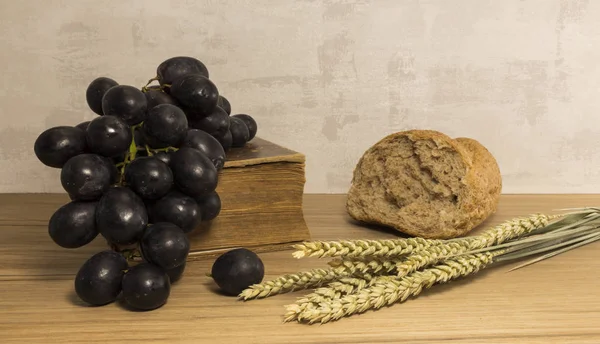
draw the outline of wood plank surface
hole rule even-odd
[[[511,265],[490,268],[473,277],[434,287],[417,298],[376,311],[368,312],[323,325],[308,325],[282,322],[283,307],[307,292],[301,291],[260,300],[244,302],[217,294],[210,278],[206,277],[214,258],[191,261],[182,280],[173,286],[171,297],[163,308],[150,312],[133,312],[125,310],[117,303],[97,308],[84,306],[73,293],[73,277],[79,267],[91,254],[104,247],[100,239],[81,249],[69,250],[56,247],[48,237],[44,217],[51,211],[32,195],[5,195],[2,203],[15,205],[0,211],[0,343],[339,343],[438,343],[447,340],[456,343],[600,343],[600,242],[582,247],[526,268],[506,274]],[[304,207],[305,217],[314,239],[390,238],[397,235],[391,231],[358,226],[350,221],[344,211],[344,197],[340,195],[305,195]],[[600,205],[600,195],[502,195],[498,212],[479,228],[485,228],[513,217],[538,212],[550,213],[558,208]],[[293,259],[290,251],[260,254],[265,264],[267,279],[286,273],[326,266],[326,259]]]

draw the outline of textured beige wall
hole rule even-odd
[[[553,0],[451,1],[299,0],[191,1],[169,0],[118,1],[70,0],[0,1],[0,120],[0,192],[61,192],[58,171],[41,166],[31,152],[36,135],[49,126],[71,124],[93,118],[85,103],[84,89],[92,79],[103,74],[124,83],[142,86],[163,59],[176,55],[194,55],[205,62],[222,93],[232,101],[234,111],[252,114],[259,120],[259,135],[307,154],[307,192],[346,192],[355,162],[367,147],[389,133],[409,128],[438,129],[452,136],[468,136],[480,140],[498,158],[504,177],[504,192],[600,192],[600,1]]]

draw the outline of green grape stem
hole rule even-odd
[[[149,156],[153,156],[153,153],[149,146],[146,144],[145,147],[147,152]]]
[[[125,179],[124,181],[126,167],[133,161],[134,161],[139,151],[137,146],[135,142],[135,129],[142,127],[144,122],[139,122],[141,123],[131,126],[132,140],[131,140],[128,152],[126,153],[124,161],[115,165],[119,171],[119,180],[117,184],[119,186],[125,185]],[[156,153],[161,152],[173,152],[178,150],[178,148],[174,147],[159,148],[155,149],[151,148],[146,144],[144,150],[147,152],[148,156],[152,156]]]
[[[153,82],[158,80],[158,76],[156,76],[148,80],[147,84],[141,88],[141,91],[145,93],[148,91],[148,86]]]

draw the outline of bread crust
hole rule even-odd
[[[354,219],[360,222],[386,226],[408,235],[428,238],[445,239],[463,236],[479,225],[491,215],[496,212],[502,185],[501,173],[496,160],[489,150],[477,141],[470,138],[459,138],[453,139],[443,133],[432,130],[408,130],[386,136],[368,149],[359,160],[354,170],[352,182],[347,195],[346,208],[349,215]],[[450,152],[460,157],[461,166],[464,170],[458,201],[449,213],[444,213],[444,219],[450,221],[451,225],[428,225],[419,219],[426,217],[437,218],[440,214],[423,214],[417,211],[398,217],[397,210],[401,208],[392,201],[383,199],[386,195],[373,195],[373,188],[367,185],[369,177],[375,174],[389,171],[375,171],[371,164],[374,159],[387,159],[378,155],[383,147],[390,149],[400,148],[399,143],[401,138],[406,138],[414,143],[420,140],[431,140],[442,152]],[[379,175],[378,178],[391,177],[385,172],[385,176]],[[377,197],[377,202],[373,202],[373,197]],[[412,219],[410,214],[415,214]]]

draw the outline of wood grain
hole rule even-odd
[[[214,258],[190,261],[183,279],[174,286],[168,304],[153,312],[130,312],[115,304],[97,308],[83,306],[73,293],[73,277],[79,267],[88,256],[105,247],[97,240],[85,248],[70,250],[57,248],[47,236],[45,224],[40,224],[41,212],[48,211],[35,195],[4,195],[0,201],[17,205],[10,214],[3,210],[0,215],[9,217],[0,219],[0,289],[0,343],[106,343],[110,342],[155,343],[438,343],[446,340],[455,343],[600,343],[600,273],[600,243],[592,244],[514,272],[505,273],[511,265],[491,268],[470,278],[435,287],[404,303],[323,325],[282,324],[283,306],[292,302],[306,290],[261,300],[243,302],[217,294],[211,280],[203,274],[209,271]],[[359,226],[350,221],[344,211],[344,197],[337,195],[305,195],[304,200],[305,217],[314,239],[365,238],[390,238],[396,235],[393,231]],[[502,195],[497,213],[488,219],[479,230],[513,217],[538,212],[547,213],[559,208],[600,205],[600,195]],[[266,278],[307,269],[326,266],[324,259],[293,259],[290,251],[260,254],[266,266]]]

